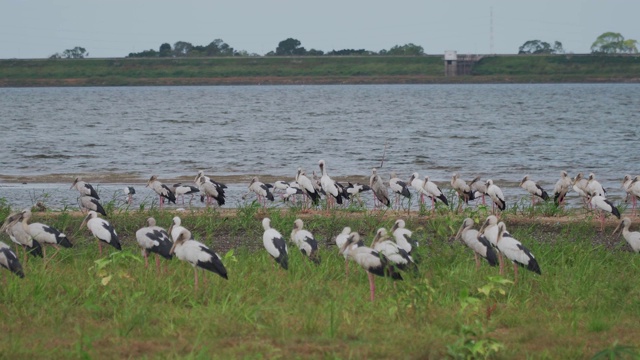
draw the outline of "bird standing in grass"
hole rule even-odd
[[[406,229],[405,220],[399,219],[395,221],[391,231],[394,237],[396,243],[399,247],[403,249],[411,256],[413,250],[418,247],[417,241],[412,238],[412,230]]]
[[[621,233],[627,242],[636,253],[640,253],[640,232],[636,231],[632,232],[629,230],[631,224],[631,220],[627,217],[625,217],[611,235],[615,235],[620,229],[622,229]]]
[[[541,271],[538,263],[533,254],[517,240],[510,235],[506,230],[506,226],[502,221],[498,225],[498,237],[497,242],[499,251],[504,254],[507,258],[513,262],[514,268],[514,284],[517,284],[518,276],[518,266],[526,267],[526,269],[541,275]]]
[[[130,206],[133,202],[133,196],[136,192],[135,193],[135,188],[131,186],[126,186],[128,187],[125,187],[123,191],[124,191],[125,196],[127,196],[127,202]]]
[[[10,247],[3,242],[0,242],[0,266],[4,267],[21,278],[24,278],[24,273],[21,265],[18,259],[16,254],[12,251]]]
[[[98,217],[98,214],[94,211],[89,211],[89,213],[79,227],[81,228],[86,225],[93,235],[98,239],[99,251],[100,256],[102,256],[102,241],[112,246],[118,250],[122,250],[121,247],[118,236],[113,226],[105,220]]]
[[[354,232],[352,233],[350,227],[345,227],[340,234],[337,235],[335,241],[337,247],[340,255],[341,253],[345,260],[345,275],[348,276],[349,270],[348,264],[349,264],[348,254],[350,250],[356,248],[360,246],[364,246],[364,242],[360,238],[358,233]],[[353,243],[349,246],[345,246],[350,237],[354,237]]]
[[[65,234],[58,230],[50,226],[40,223],[27,223],[30,221],[32,214],[28,208],[21,212],[21,220],[24,231],[30,235],[35,240],[42,244],[47,244],[56,248],[56,252],[50,257],[52,258],[56,256],[61,246],[65,248],[70,248],[73,246]],[[43,257],[46,257],[46,247],[43,247]]]
[[[480,230],[478,236],[483,238],[478,240],[482,242],[487,241],[493,246],[496,251],[498,256],[499,270],[500,275],[504,275],[504,266],[503,255],[499,250],[497,246],[498,234],[498,220],[495,215],[488,216]]]
[[[463,202],[467,205],[470,200],[475,200],[474,194],[474,190],[473,192],[471,188],[463,179],[461,179],[459,173],[454,173],[450,182],[453,189],[457,192],[459,197],[462,201],[460,201],[458,207],[458,211],[461,207]]]
[[[324,160],[319,160],[319,167],[322,173],[320,180],[320,182],[322,189],[326,194],[327,200],[327,208],[330,208],[331,199],[333,199],[339,204],[343,204],[343,195],[340,188],[337,184],[328,174]]]
[[[0,228],[0,232],[4,232],[7,233],[11,240],[16,244],[23,248],[24,252],[24,262],[26,265],[27,259],[27,251],[34,257],[43,257],[43,252],[41,244],[37,240],[33,239],[25,229],[21,222],[22,218],[22,212],[10,215],[6,218],[3,224]]]
[[[156,266],[158,272],[160,268],[159,256],[161,256],[168,260],[172,260],[172,256],[170,253],[173,244],[166,230],[156,225],[156,220],[152,217],[147,218],[147,226],[136,231],[136,239],[142,251],[143,256],[145,259],[145,267],[148,267],[148,254],[151,252],[156,254]]]
[[[602,196],[597,195],[593,196],[589,195],[588,194],[589,202],[593,209],[599,211],[600,215],[600,220],[601,226],[600,231],[604,231],[605,212],[613,215],[620,219],[621,216],[619,211],[614,205],[611,201]]]
[[[198,272],[197,267],[213,272],[225,279],[228,279],[227,271],[223,264],[219,255],[200,242],[193,239],[191,232],[184,228],[181,228],[174,239],[173,245],[170,250],[170,254],[175,254],[178,259],[188,262],[192,265],[194,269],[195,284],[194,286],[196,291],[198,288]]]
[[[291,237],[292,242],[298,247],[303,254],[317,265],[319,265],[321,260],[318,251],[318,246],[317,242],[313,236],[312,233],[307,230],[303,229],[304,225],[302,219],[296,219],[294,222],[294,229],[292,230]]]
[[[262,221],[264,231],[263,236],[263,245],[267,251],[283,269],[288,270],[288,252],[285,240],[281,234],[270,226],[270,219],[265,217]]]
[[[486,237],[480,235],[478,231],[472,228],[474,224],[473,218],[466,218],[463,222],[455,237],[456,240],[460,238],[469,248],[473,250],[476,264],[476,271],[480,266],[480,262],[478,255],[486,259],[490,266],[498,266],[498,258],[495,250],[492,244],[488,241]]]
[[[403,249],[398,246],[394,241],[390,240],[386,228],[379,228],[376,233],[371,245],[371,248],[380,253],[392,264],[396,266],[401,270],[408,270],[410,267],[417,271],[417,267],[411,256]]]
[[[360,266],[367,271],[370,287],[370,300],[374,302],[375,294],[375,288],[374,275],[381,276],[381,277],[388,276],[395,280],[402,280],[402,275],[398,273],[384,256],[370,247],[362,246],[348,249],[347,257],[354,261]],[[343,246],[342,252],[360,240],[357,233],[352,233]]]
[[[495,212],[495,206],[502,211],[504,211],[506,207],[505,199],[502,191],[497,185],[496,186],[490,178],[486,182],[487,191],[487,195],[489,195],[493,203],[492,208],[492,212]]]

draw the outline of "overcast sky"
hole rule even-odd
[[[460,0],[456,1],[406,0],[328,0],[316,1],[294,0],[239,0],[227,1],[205,0],[0,0],[0,58],[45,58],[55,53],[82,45],[92,57],[124,57],[130,53],[159,48],[162,43],[189,42],[195,45],[206,45],[216,39],[221,39],[235,49],[263,55],[275,49],[280,41],[291,37],[300,41],[303,48],[326,51],[348,49],[363,49],[376,51],[410,43],[422,46],[427,54],[441,54],[446,50],[456,50],[460,53],[491,53],[491,8],[493,13],[493,52],[501,54],[516,53],[524,41],[537,39],[548,42],[561,41],[567,52],[588,53],[592,42],[601,34],[608,31],[619,32],[626,38],[640,40],[640,0]]]

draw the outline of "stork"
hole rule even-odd
[[[70,248],[73,246],[65,234],[58,230],[50,226],[40,223],[27,223],[30,221],[32,214],[28,208],[21,212],[21,221],[24,231],[32,237],[36,241],[42,244],[46,244],[51,245],[56,248],[56,252],[51,257],[51,259],[55,257],[59,250],[59,246]],[[46,257],[46,247],[43,247],[43,257]]]
[[[571,179],[566,171],[562,170],[560,175],[560,179],[556,183],[554,187],[554,202],[556,205],[560,205],[564,204],[565,197],[572,185]]]
[[[0,265],[15,274],[21,278],[24,278],[24,273],[21,265],[18,259],[16,254],[12,251],[10,247],[3,242],[0,241]]]
[[[521,266],[531,271],[541,275],[541,271],[538,263],[533,254],[520,242],[514,238],[506,231],[506,225],[501,221],[498,225],[498,237],[497,242],[499,251],[505,255],[508,259],[512,261],[514,268],[514,285],[517,284],[518,276],[518,266]]]
[[[311,180],[307,177],[306,177],[305,173],[302,168],[298,168],[295,180],[300,186],[303,190],[306,195],[311,199],[313,205],[317,205],[320,198],[319,194],[316,190]]]
[[[158,180],[157,181],[158,176],[153,174],[150,178],[146,186],[150,188],[158,194],[159,198],[159,205],[162,210],[164,203],[165,197],[170,202],[175,204],[176,202],[175,196],[173,192],[169,188],[169,187],[163,184]]]
[[[498,207],[501,211],[505,211],[506,205],[503,193],[501,189],[497,185],[496,186],[490,178],[486,182],[487,189],[487,193],[491,198],[493,203],[492,208],[492,212],[495,212],[495,207]]]
[[[410,192],[406,183],[399,178],[397,176],[395,172],[392,172],[390,175],[389,186],[394,194],[395,194],[395,198],[396,208],[400,208],[400,197],[402,196],[406,198],[410,198],[411,196]]]
[[[83,214],[89,211],[94,211],[103,215],[103,216],[107,216],[106,212],[102,205],[100,204],[99,200],[91,196],[83,195],[78,198],[79,206]]]
[[[200,170],[197,175],[195,179],[195,183],[199,188],[202,194],[201,197],[201,201],[204,201],[204,197],[208,198],[207,199],[207,205],[210,205],[212,202],[211,198],[215,199],[219,207],[225,204],[226,197],[225,190],[227,187],[227,185],[213,180],[209,177],[204,175],[204,171]]]
[[[535,196],[542,198],[546,202],[549,198],[547,192],[538,184],[534,181],[529,178],[529,175],[525,175],[521,181],[519,186],[528,192],[532,197],[532,206],[535,205]]]
[[[604,231],[605,212],[612,214],[619,219],[621,216],[619,210],[615,207],[611,201],[602,196],[597,195],[593,196],[589,195],[590,203],[593,209],[599,210],[600,214],[600,220],[601,226],[600,231]]]
[[[391,203],[388,195],[388,191],[381,178],[377,173],[377,169],[372,167],[372,173],[369,182],[369,186],[374,194],[374,208],[376,205],[376,200],[382,204],[388,207],[392,204]]]
[[[224,189],[219,185],[211,181],[207,181],[205,176],[199,178],[199,189],[203,195],[201,195],[201,200],[205,200],[202,196],[206,197],[206,205],[208,206],[212,204],[213,200],[215,200],[219,207],[225,204],[226,200]]]
[[[280,265],[283,269],[288,270],[288,253],[286,243],[284,239],[281,234],[270,226],[270,219],[265,217],[262,221],[262,225],[264,230],[263,237],[263,244],[269,255],[275,259],[276,263]]]
[[[127,202],[130,206],[133,202],[133,196],[136,192],[135,193],[135,188],[131,186],[126,186],[123,190],[124,193],[127,198]]]
[[[482,242],[488,241],[496,250],[498,257],[499,271],[500,275],[504,275],[504,263],[502,254],[499,250],[497,246],[498,234],[498,220],[496,216],[490,215],[486,219],[478,233],[479,241]]]
[[[330,208],[330,202],[331,197],[339,204],[343,203],[342,199],[343,195],[339,188],[334,180],[330,178],[327,172],[325,161],[321,159],[319,162],[319,166],[322,173],[320,180],[321,186],[324,191],[327,195],[327,208]]]
[[[579,172],[575,177],[573,183],[572,189],[580,196],[583,201],[584,205],[590,207],[590,204],[588,198],[589,192],[588,194],[587,186],[588,180],[584,178],[582,172]]]
[[[173,245],[170,250],[170,254],[175,254],[178,259],[190,263],[194,269],[194,273],[195,283],[194,288],[197,292],[198,286],[198,272],[197,268],[210,271],[217,274],[228,281],[228,276],[227,271],[223,264],[219,255],[202,243],[193,239],[191,232],[182,227],[174,240]]]
[[[419,174],[415,171],[410,177],[407,183],[420,195],[420,204],[424,204],[424,197],[425,195],[429,195],[424,187],[424,181],[419,178]]]
[[[99,251],[101,257],[102,255],[102,241],[112,246],[118,250],[122,250],[117,234],[113,226],[105,220],[98,217],[98,214],[94,211],[90,211],[81,224],[80,228],[86,225],[93,235],[94,237],[98,239]]]
[[[366,271],[369,279],[370,291],[370,299],[373,303],[375,296],[375,285],[373,276],[375,275],[383,277],[388,276],[395,280],[402,280],[402,276],[390,265],[388,260],[381,254],[370,247],[362,246],[350,248],[353,244],[357,243],[360,239],[358,234],[354,232],[346,241],[341,250],[343,253],[347,250],[347,257],[353,260]]]
[[[335,241],[337,247],[340,254],[342,254],[345,260],[345,274],[347,277],[349,272],[348,269],[348,254],[350,250],[356,248],[360,246],[364,246],[364,242],[359,238],[359,233],[352,233],[350,227],[345,227],[340,234],[337,235]],[[344,247],[350,236],[357,237],[350,246]]]
[[[481,177],[477,176],[468,184],[473,192],[475,200],[476,199],[481,196],[482,204],[486,205],[485,195],[487,195],[487,187],[486,182],[480,181]]]
[[[450,182],[453,189],[457,192],[460,199],[466,204],[471,200],[475,200],[474,192],[468,184],[462,179],[458,173],[454,173]],[[462,202],[459,201],[458,210],[462,207]]]
[[[249,185],[249,191],[255,193],[257,196],[258,202],[262,202],[263,206],[266,207],[266,200],[274,201],[274,197],[272,193],[267,185],[259,181],[258,177],[253,177]]]
[[[187,195],[191,195],[191,197],[189,203],[191,204],[192,201],[195,194],[200,192],[200,189],[198,187],[191,185],[179,183],[177,183],[172,185],[172,190],[176,198],[177,199],[181,197],[182,197],[182,203],[184,206],[184,196]]]
[[[640,232],[636,231],[632,232],[629,230],[631,224],[631,220],[627,217],[625,217],[616,228],[612,234],[614,235],[621,229],[622,229],[621,233],[634,252],[640,253]]]
[[[396,266],[401,270],[407,270],[410,268],[417,271],[417,267],[411,256],[402,248],[389,238],[386,228],[379,228],[376,233],[371,245],[371,248],[383,255],[390,263]]]
[[[635,216],[636,214],[637,200],[640,199],[640,176],[636,176],[632,179],[628,174],[629,179],[627,182],[623,182],[623,187],[624,187],[628,197],[631,197],[632,203],[632,215]]]
[[[363,184],[357,183],[353,184],[349,181],[348,184],[344,189],[343,193],[346,198],[350,200],[352,204],[354,200],[358,200],[361,205],[363,204],[360,194],[365,191],[369,191],[372,190],[370,186]],[[375,200],[375,194],[374,197]]]
[[[395,222],[391,230],[397,245],[401,248],[405,250],[410,256],[414,248],[418,247],[417,241],[412,238],[412,231],[405,228],[406,225],[404,220],[398,218]]]
[[[423,184],[423,187],[432,201],[432,211],[435,211],[435,205],[437,200],[439,200],[448,206],[448,202],[446,196],[442,192],[440,188],[433,182],[431,182],[429,176],[425,176]]]
[[[156,268],[158,272],[160,269],[159,256],[161,256],[168,260],[172,259],[170,252],[173,245],[168,233],[165,229],[156,225],[156,221],[153,217],[149,217],[146,222],[147,226],[143,227],[136,231],[136,239],[141,249],[145,262],[145,268],[148,267],[148,257],[149,253],[156,253]]]
[[[593,196],[597,196],[606,197],[606,191],[600,183],[595,179],[595,175],[591,172],[587,180],[586,191],[589,195]]]
[[[22,216],[22,212],[8,216],[5,220],[3,224],[0,228],[0,232],[4,232],[7,233],[11,240],[16,244],[23,248],[24,252],[24,262],[27,263],[27,251],[34,257],[43,257],[43,252],[41,244],[30,236],[28,232],[26,232],[22,223],[21,224]]]
[[[456,240],[460,239],[464,242],[466,246],[473,250],[476,264],[476,270],[478,270],[480,266],[480,262],[478,255],[487,260],[490,266],[498,266],[498,258],[495,250],[492,244],[488,241],[486,237],[480,236],[479,232],[472,228],[474,224],[474,220],[470,218],[466,218],[463,222],[455,237]]]
[[[181,225],[181,218],[177,216],[174,216],[172,220],[172,224],[169,229],[167,233],[171,236],[171,240],[177,238],[182,230],[182,229],[186,229]]]
[[[304,226],[302,219],[296,219],[294,222],[294,227],[291,234],[291,240],[309,260],[313,261],[317,265],[319,265],[321,260],[318,251],[318,244],[311,232],[303,228]]]
[[[80,177],[76,177],[70,188],[71,189],[75,188],[79,192],[81,196],[89,196],[99,200],[100,199],[96,191],[91,184],[82,181]]]

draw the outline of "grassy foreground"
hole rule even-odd
[[[631,252],[623,239],[608,236],[617,223],[610,221],[604,233],[598,233],[599,225],[589,217],[543,217],[532,209],[515,210],[501,216],[511,233],[535,254],[542,269],[542,277],[521,269],[517,285],[512,285],[513,270],[510,265],[504,278],[484,263],[476,272],[472,253],[460,242],[451,240],[465,216],[480,222],[487,216],[487,209],[468,209],[462,214],[454,214],[443,208],[437,214],[358,211],[342,211],[301,214],[297,209],[261,209],[254,204],[232,212],[209,210],[202,212],[134,211],[113,209],[109,217],[123,241],[122,253],[111,248],[99,259],[97,245],[87,229],[78,229],[83,217],[73,213],[34,213],[32,222],[43,222],[64,230],[76,246],[63,250],[46,266],[42,259],[31,258],[24,266],[26,276],[23,280],[0,268],[1,358],[341,358],[492,358],[501,359],[524,358],[561,359],[584,358],[638,358],[640,342],[640,256]],[[367,275],[352,262],[349,277],[345,277],[344,260],[330,243],[345,225],[359,232],[370,242],[377,227],[390,227],[398,216],[404,218],[421,245],[418,251],[419,274],[404,273],[405,281],[395,283],[376,277],[376,302],[370,302]],[[144,225],[146,217],[153,216],[166,228],[177,214],[196,237],[219,252],[229,272],[229,281],[208,272],[198,292],[194,292],[192,267],[176,259],[166,263],[169,271],[157,275],[152,262],[146,270],[135,241],[135,231]],[[269,215],[273,226],[288,238],[295,219],[300,215],[321,244],[322,264],[317,267],[309,262],[290,244],[290,271],[278,270],[262,247],[260,219]],[[0,220],[10,212],[7,206],[0,208]],[[10,243],[5,234],[1,240]]]

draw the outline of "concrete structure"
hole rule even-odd
[[[472,69],[474,64],[484,57],[481,55],[458,55],[456,51],[449,50],[444,52],[445,76],[471,75]]]

